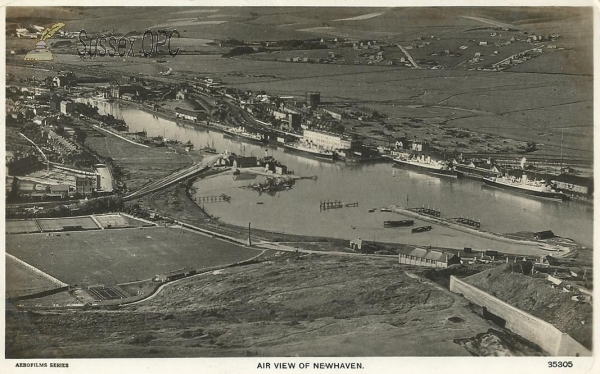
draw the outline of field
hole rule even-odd
[[[117,214],[105,214],[101,215],[95,215],[94,217],[101,225],[104,229],[111,228],[139,227],[150,225],[145,222]]]
[[[57,288],[58,286],[54,283],[39,275],[34,273],[7,256],[6,257],[6,290],[7,294],[27,294],[27,291],[34,291],[36,290]]]
[[[357,259],[335,256],[275,253],[263,263],[227,269],[184,281],[167,287],[155,299],[115,311],[83,311],[76,313],[20,314],[11,312],[7,313],[7,357],[196,357],[267,356],[468,356],[472,354],[521,355],[540,355],[538,351],[507,333],[490,333],[490,328],[499,329],[466,308],[467,302],[460,296],[405,271],[412,269],[396,264],[396,260]],[[474,350],[464,349],[462,339],[478,341],[478,334],[496,336],[496,340],[486,339],[479,341]],[[36,333],[27,333],[19,322],[26,317]]]
[[[7,235],[6,240],[6,251],[11,254],[62,281],[71,285],[91,285],[100,284],[111,285],[138,280],[149,279],[158,274],[188,267],[203,268],[240,261],[258,255],[257,251],[200,235],[181,229],[152,227],[148,228],[78,232],[48,236],[40,234]]]
[[[90,217],[81,216],[83,217],[54,218],[48,219],[41,219],[37,220],[38,223],[41,229],[46,232],[53,231],[63,231],[64,227],[71,226],[81,226],[85,230],[101,229]]]
[[[41,232],[40,228],[34,220],[11,220],[9,221],[5,221],[5,230],[6,234],[30,233],[33,232]]]
[[[114,136],[107,134],[106,137],[88,137],[84,143],[99,154],[103,156],[112,158],[115,164],[119,166],[122,176],[121,180],[125,183],[127,188],[132,191],[138,189],[150,181],[155,180],[170,174],[179,169],[189,166],[194,162],[190,155],[186,155],[178,154],[167,148],[148,148],[140,146],[136,146]]]

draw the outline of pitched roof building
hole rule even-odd
[[[445,268],[451,265],[462,263],[460,259],[455,253],[447,253],[436,250],[429,250],[422,248],[416,248],[408,254],[399,253],[399,263],[410,265],[441,268]]]

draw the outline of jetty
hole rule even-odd
[[[332,209],[336,209],[343,208],[344,204],[340,201],[336,200],[334,201],[324,201],[320,202],[320,211],[326,211]]]
[[[462,217],[449,218],[447,219],[453,221],[457,223],[476,228],[480,228],[482,226],[481,225],[480,221],[476,221],[473,219],[469,219],[469,217],[464,218],[461,216]]]
[[[206,196],[194,197],[194,201],[198,203],[203,203],[201,204],[209,203],[230,202],[232,197],[225,194],[220,194],[222,195],[210,196]]]
[[[431,210],[428,206],[426,209],[423,205],[423,207],[417,208],[408,208],[409,210],[417,213],[426,215],[439,218],[440,216],[441,218],[441,211],[439,210],[435,210],[435,208],[431,208]]]
[[[388,208],[395,213],[429,222],[457,230],[477,235],[486,238],[496,240],[503,242],[511,243],[534,246],[538,246],[539,242],[521,239],[514,239],[500,234],[461,224],[449,219],[440,217],[436,217],[426,214],[421,214],[418,209],[404,208],[397,205],[390,205]]]

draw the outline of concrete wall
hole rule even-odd
[[[591,356],[591,351],[576,341],[567,334],[562,332],[551,324],[527,313],[481,290],[460,280],[452,275],[450,281],[450,291],[461,294],[470,301],[480,306],[484,307],[490,312],[506,320],[506,328],[532,342],[538,345],[553,356]]]

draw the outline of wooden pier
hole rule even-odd
[[[215,196],[207,196],[195,197],[194,200],[195,201],[202,204],[209,203],[230,202],[231,198],[231,197],[225,194],[221,194],[223,195]]]
[[[344,206],[341,201],[334,200],[336,201],[322,201],[320,204],[320,211],[324,211],[332,209],[338,209],[343,207]]]
[[[438,218],[442,217],[441,216],[441,211],[433,209],[422,207],[420,208],[410,208],[407,210],[414,212]]]
[[[458,223],[472,227],[479,228],[481,227],[481,225],[480,221],[476,221],[467,217],[465,218],[461,217],[458,217],[454,218],[449,218],[449,220],[452,220]]]

